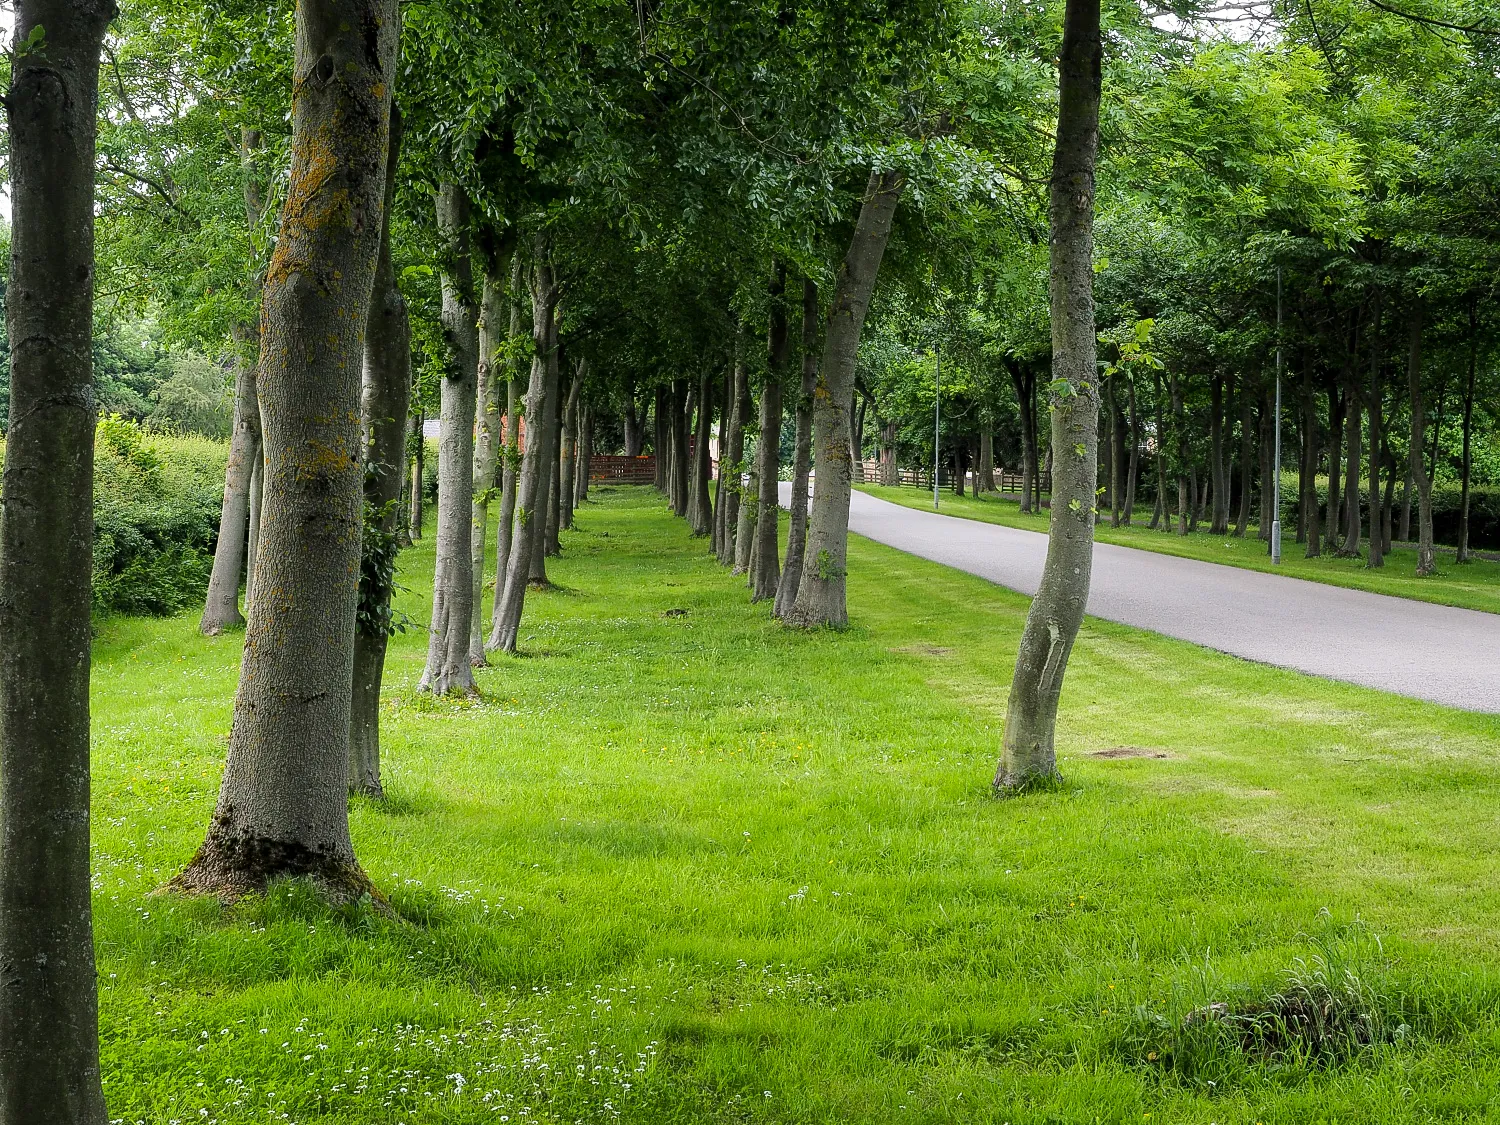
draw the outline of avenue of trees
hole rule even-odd
[[[944,459],[954,486],[993,490],[997,466],[1021,470],[1026,506],[1051,506],[1048,565],[1021,638],[995,787],[1004,792],[1057,783],[1053,723],[1087,595],[1095,518],[1242,535],[1267,528],[1276,343],[1282,344],[1284,457],[1297,482],[1284,514],[1305,547],[1381,559],[1395,539],[1419,539],[1418,570],[1433,568],[1440,485],[1456,481],[1459,559],[1478,541],[1480,483],[1500,483],[1493,396],[1500,199],[1500,36],[1476,5],[1394,7],[1362,0],[1174,11],[1101,1],[753,0],[725,4],[318,0],[287,4],[18,0],[7,100],[12,216],[5,297],[9,408],[0,535],[0,1122],[104,1122],[89,909],[89,659],[97,404],[143,421],[225,438],[227,453],[201,631],[244,630],[244,654],[220,795],[198,853],[167,889],[233,900],[282,877],[308,878],[330,900],[384,902],[349,837],[348,795],[381,795],[379,700],[399,550],[415,536],[434,540],[436,566],[423,691],[473,694],[476,667],[518,648],[529,593],[544,588],[599,456],[654,454],[656,485],[695,537],[789,628],[844,627],[850,494],[872,452],[883,474]],[[937,362],[948,412],[935,450],[930,429]]]

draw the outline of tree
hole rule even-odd
[[[260,555],[228,753],[217,805],[204,844],[172,885],[183,892],[232,897],[257,891],[278,876],[306,876],[331,898],[348,901],[374,890],[356,860],[348,829],[347,786],[354,640],[363,504],[359,409],[363,340],[379,247],[399,19],[393,0],[302,0],[297,11],[291,171],[278,239],[264,286],[260,395],[266,453]]]
[[[448,181],[440,186],[437,197],[438,222],[444,244],[442,320],[451,358],[441,383],[441,418],[436,565],[433,608],[427,661],[419,687],[438,695],[475,692],[470,651],[471,620],[477,608],[473,596],[471,530],[476,392],[479,362],[478,313],[470,249],[470,204],[461,186]]]
[[[396,626],[392,611],[396,557],[399,550],[398,523],[411,378],[409,314],[394,273],[390,234],[402,132],[399,111],[392,110],[380,244],[366,331],[361,400],[362,440],[364,455],[364,506],[361,567],[353,666],[349,777],[349,791],[375,797],[384,796],[380,768],[379,701],[388,639]]]
[[[1059,69],[1059,115],[1050,190],[1051,264],[1049,280],[1053,339],[1052,432],[1054,455],[1049,544],[1041,582],[1028,613],[1011,687],[1003,735],[1003,756],[995,780],[996,789],[1016,790],[1058,779],[1054,744],[1056,713],[1067,662],[1086,608],[1092,564],[1092,535],[1096,512],[1098,389],[1093,290],[1093,219],[1102,71],[1099,0],[1067,0]]]
[[[94,418],[92,363],[95,140],[99,63],[104,33],[116,10],[111,0],[19,0],[8,109],[13,234],[6,318],[11,352],[10,410],[0,515],[0,1121],[10,1125],[103,1125],[107,1118],[100,1077],[89,858],[90,764],[89,690]]]
[[[789,624],[805,627],[828,625],[841,628],[847,624],[845,589],[848,523],[852,474],[849,415],[860,335],[906,178],[903,169],[871,170],[850,246],[836,280],[814,395],[814,460],[817,467],[801,579],[797,596],[785,618]]]

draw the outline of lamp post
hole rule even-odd
[[[935,345],[934,351],[935,365],[935,399],[934,422],[934,460],[933,501],[935,510],[939,509],[940,426],[940,370],[941,364],[940,345]]]
[[[1273,483],[1273,507],[1270,542],[1270,552],[1273,563],[1279,565],[1281,560],[1280,484],[1281,462],[1281,433],[1282,415],[1281,402],[1283,357],[1282,340],[1282,268],[1277,266],[1277,325],[1276,350],[1275,431]]]

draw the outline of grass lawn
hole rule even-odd
[[[1064,690],[1060,745],[1066,788],[1000,802],[988,792],[1025,599],[985,582],[857,539],[851,546],[849,632],[785,633],[645,489],[599,490],[550,568],[559,590],[528,598],[522,655],[480,672],[483,702],[435,702],[413,694],[426,641],[415,631],[394,644],[385,709],[387,802],[353,808],[355,847],[401,918],[328,910],[294,886],[238,906],[147,895],[183,866],[201,840],[219,782],[241,636],[198,637],[195,616],[105,622],[95,645],[95,882],[105,1088],[115,1121],[162,1123],[695,1122],[1262,1123],[1500,1120],[1500,726],[1497,721],[1247,663],[1120,626],[1087,621]],[[1348,1034],[1322,1049],[1283,1034],[1297,996],[1330,1002]],[[431,542],[403,555],[406,611],[426,621]],[[1239,1025],[1201,1016],[1213,1001],[1247,1014]],[[1123,746],[1164,756],[1099,758]]]
[[[1253,530],[1243,539],[1198,532],[1183,536],[1145,527],[1151,517],[1149,505],[1133,527],[1109,528],[1108,513],[1096,529],[1096,540],[1105,542],[1419,600],[1500,614],[1500,563],[1481,559],[1460,566],[1451,553],[1437,552],[1438,574],[1425,578],[1415,577],[1416,550],[1398,545],[1381,568],[1370,570],[1363,559],[1336,558],[1328,554],[1310,560],[1304,557],[1305,545],[1295,543],[1289,534],[1284,540],[1283,561],[1279,567],[1271,563],[1265,543],[1256,538]],[[944,489],[939,510],[944,514],[1046,533],[1050,513],[1020,513],[1017,501],[992,497],[959,497]],[[932,510],[932,493],[918,488],[859,485],[860,491],[908,507]]]

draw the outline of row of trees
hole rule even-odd
[[[849,493],[868,400],[883,444],[898,442],[929,350],[994,423],[971,427],[983,467],[1007,387],[1035,501],[1050,448],[1051,535],[1046,572],[1020,644],[996,785],[1011,790],[1056,781],[1052,724],[1086,598],[1101,456],[1121,519],[1144,471],[1164,519],[1200,505],[1198,419],[1206,416],[1215,525],[1234,498],[1227,451],[1263,429],[1276,269],[1297,312],[1286,340],[1296,386],[1340,386],[1345,413],[1325,419],[1302,397],[1306,451],[1338,432],[1327,465],[1352,467],[1341,492],[1358,525],[1361,449],[1399,450],[1394,421],[1396,337],[1418,392],[1456,314],[1469,308],[1470,372],[1483,345],[1483,280],[1491,249],[1483,100],[1495,83],[1485,30],[1445,30],[1346,0],[1332,45],[1299,9],[1277,13],[1275,39],[1240,45],[1132,6],[812,0],[606,5],[306,0],[287,6],[142,0],[118,15],[108,3],[20,0],[9,99],[14,226],[7,303],[12,375],[0,565],[0,1121],[102,1121],[88,903],[88,585],[93,315],[152,323],[164,343],[231,360],[234,421],[205,633],[245,626],[244,655],[221,791],[203,845],[172,887],[229,899],[283,876],[308,878],[334,899],[382,899],[357,862],[347,820],[348,791],[380,792],[378,709],[397,549],[422,523],[424,419],[438,416],[436,571],[424,690],[467,693],[488,650],[514,651],[526,602],[586,486],[589,449],[652,445],[672,507],[792,626],[843,625]],[[778,558],[776,489],[788,412],[792,542]],[[1441,103],[1445,156],[1428,168],[1407,131]],[[1426,448],[1421,393],[1409,393],[1413,450]],[[712,480],[707,449],[717,426],[722,471]],[[1240,508],[1265,471],[1241,472]],[[1368,447],[1358,417],[1373,404]]]

